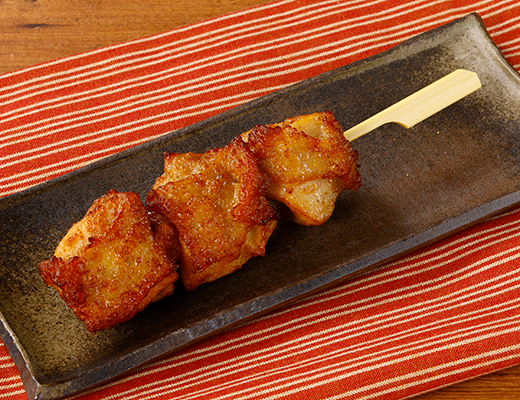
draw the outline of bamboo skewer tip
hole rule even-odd
[[[458,69],[418,91],[373,116],[344,132],[346,139],[352,141],[366,134],[384,124],[392,122],[399,124],[405,128],[409,128],[465,97],[478,89],[482,86],[477,74],[473,72],[461,69]]]

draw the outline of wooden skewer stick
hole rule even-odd
[[[476,73],[460,69],[451,73],[371,117],[359,124],[344,132],[346,139],[352,141],[384,124],[391,122],[397,123],[406,128],[410,128],[416,124],[463,98],[481,87],[481,83]]]

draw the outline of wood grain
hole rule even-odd
[[[265,0],[208,0],[199,2],[194,6],[194,0],[157,1],[141,0],[108,1],[104,0],[0,0],[0,74],[47,61],[162,32],[227,13],[265,3]]]
[[[0,0],[0,74],[28,66],[130,40],[170,30],[174,28],[268,2],[264,0],[207,0],[199,2],[194,6],[194,0],[111,0]],[[419,400],[473,399],[520,399],[520,366],[501,371],[419,396]]]
[[[487,375],[454,385],[416,397],[417,400],[507,400],[520,399],[520,366],[516,366],[511,368],[503,370]]]

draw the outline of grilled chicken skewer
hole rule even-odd
[[[395,122],[409,128],[479,88],[481,83],[475,73],[458,70],[345,132],[329,111],[290,118],[278,124],[259,125],[237,137],[227,146],[200,154],[164,154],[165,170],[148,194],[146,207],[135,193],[118,193],[112,190],[95,201],[83,219],[73,226],[59,244],[53,256],[38,265],[46,284],[52,285],[91,332],[110,328],[131,318],[149,304],[173,293],[178,268],[184,285],[189,290],[233,272],[254,256],[264,255],[266,243],[277,225],[277,213],[266,199],[283,203],[290,211],[295,222],[305,225],[321,225],[331,217],[338,194],[347,189],[356,190],[362,181],[357,170],[358,155],[349,142],[388,122]]]

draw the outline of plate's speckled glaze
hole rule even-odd
[[[29,398],[54,399],[91,387],[165,354],[179,349],[288,302],[346,279],[357,272],[395,258],[520,202],[520,80],[489,38],[478,15],[469,16],[414,38],[382,54],[324,74],[225,113],[40,186],[0,201],[0,331],[21,372]],[[82,217],[92,201],[110,189],[136,191],[144,196],[162,170],[162,151],[201,151],[226,144],[233,137],[259,123],[278,122],[290,116],[325,110],[331,110],[346,129],[458,68],[476,71],[483,85],[482,89],[409,130],[394,124],[387,125],[353,142],[360,153],[363,188],[341,195],[332,219],[321,227],[304,227],[282,222],[269,242],[266,257],[252,260],[236,273],[188,293],[180,289],[172,296],[150,306],[132,320],[111,330],[92,336],[83,327],[53,289],[47,287],[39,276],[36,264],[51,255],[56,245],[71,225]]]

